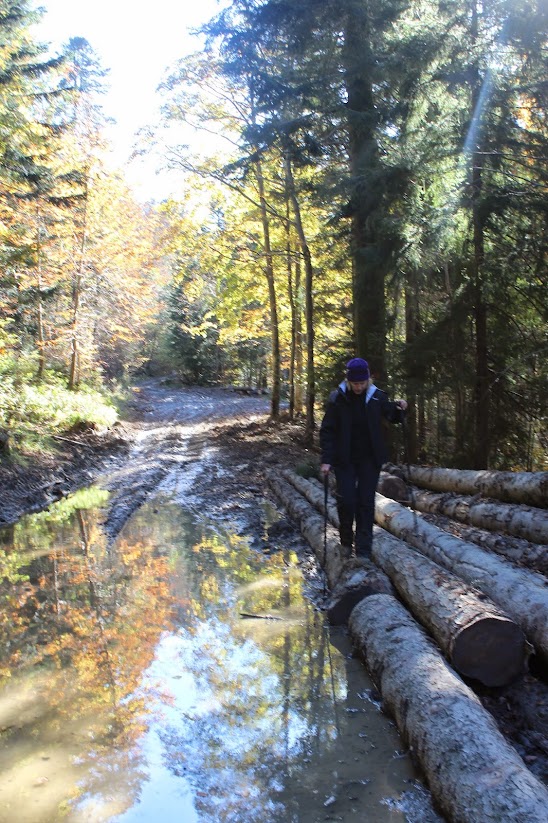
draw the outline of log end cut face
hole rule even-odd
[[[477,680],[489,687],[498,687],[507,685],[525,674],[524,665],[529,653],[529,645],[521,628],[511,621],[498,618],[483,618],[472,623],[459,633],[455,640],[451,655],[452,665],[466,678]]]

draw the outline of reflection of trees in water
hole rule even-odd
[[[119,540],[114,550],[107,550],[97,509],[85,510],[70,497],[67,504],[25,520],[13,530],[13,542],[3,549],[22,579],[7,581],[0,587],[0,641],[3,661],[12,684],[21,679],[47,671],[47,678],[41,678],[37,700],[44,709],[36,712],[33,726],[18,731],[17,749],[27,757],[47,741],[56,740],[60,749],[71,735],[85,741],[73,776],[87,775],[79,787],[67,785],[63,790],[65,797],[87,791],[102,784],[114,765],[125,775],[119,788],[134,797],[138,792],[142,777],[139,761],[128,751],[146,728],[147,699],[138,689],[144,671],[150,665],[161,633],[172,626],[172,612],[168,586],[169,566],[167,558],[152,555],[146,542]],[[21,736],[29,738],[22,748]]]
[[[0,545],[14,572],[10,582],[0,587],[0,643],[14,683],[28,671],[48,673],[40,682],[40,697],[45,709],[29,728],[19,732],[26,738],[25,757],[33,756],[46,738],[60,748],[71,738],[65,757],[69,758],[78,745],[78,754],[59,789],[61,800],[77,799],[81,808],[93,800],[116,815],[136,802],[146,777],[146,763],[137,743],[148,728],[161,722],[150,715],[171,706],[177,717],[175,725],[160,725],[167,764],[174,775],[184,775],[194,788],[196,808],[213,819],[274,820],[284,807],[279,800],[286,778],[300,769],[300,763],[336,738],[336,709],[333,694],[345,690],[344,665],[331,666],[322,619],[303,603],[301,577],[292,553],[265,556],[250,550],[244,537],[218,534],[195,523],[192,517],[175,506],[161,505],[157,514],[146,508],[132,518],[114,546],[108,549],[101,531],[99,511],[69,499],[65,505],[16,526],[11,544],[6,538]],[[194,679],[199,700],[192,712],[179,707],[177,693],[168,694],[151,666],[161,637],[166,631],[181,643],[177,667]],[[243,620],[239,612],[279,616],[280,620]]]
[[[294,559],[282,554],[270,558],[268,563],[248,551],[243,560],[241,545],[232,558],[234,543],[218,541],[212,535],[195,547],[202,610],[213,616],[195,623],[179,637],[178,668],[191,673],[196,697],[192,708],[180,707],[176,723],[165,727],[161,735],[166,754],[166,764],[174,774],[185,777],[193,786],[196,806],[205,819],[259,821],[273,820],[285,810],[281,797],[287,778],[303,768],[303,761],[325,750],[337,736],[336,696],[346,696],[346,672],[339,656],[334,664],[327,650],[330,640],[323,626],[323,618],[303,604],[301,576],[290,567]],[[230,579],[249,586],[227,593],[217,579],[219,568],[230,569]],[[283,616],[284,620],[237,620],[240,610],[249,614]],[[212,555],[224,557],[220,566],[211,563]],[[233,592],[238,590],[243,600],[238,601]],[[258,565],[264,566],[257,582]]]

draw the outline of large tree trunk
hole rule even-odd
[[[368,358],[373,374],[383,383],[386,376],[385,354],[386,348],[385,267],[378,226],[380,218],[374,219],[372,214],[379,208],[382,195],[380,181],[374,189],[366,184],[378,170],[380,179],[380,162],[376,134],[378,114],[374,99],[372,71],[375,63],[372,47],[372,36],[368,5],[348,2],[343,4],[346,11],[343,58],[347,102],[346,106],[349,141],[349,151],[352,193],[351,199],[354,320],[356,354]]]
[[[79,381],[80,350],[79,329],[81,303],[83,294],[87,249],[89,182],[89,171],[87,171],[84,189],[84,206],[81,233],[79,240],[79,253],[77,270],[74,277],[72,291],[72,315],[70,345],[71,350],[68,383],[68,388],[72,390],[76,388]]]
[[[293,279],[293,253],[291,237],[290,209],[288,196],[286,192],[286,220],[285,224],[286,242],[286,253],[287,287],[291,321],[290,349],[289,368],[289,417],[292,421],[295,416],[295,396],[296,374],[296,354],[297,324],[298,306],[297,302],[298,286],[297,278]]]
[[[416,489],[413,492],[413,506],[420,511],[445,515],[459,522],[467,523],[491,531],[504,532],[535,543],[548,543],[548,511],[529,507],[523,505],[486,501],[472,497],[446,493],[438,493]]]
[[[522,503],[533,506],[548,507],[548,472],[514,472],[480,471],[424,467],[412,465],[409,469],[409,479],[419,486],[438,491],[448,491],[453,493],[478,494],[509,502]],[[407,467],[403,468],[388,463],[386,468],[390,471],[407,476]]]
[[[379,594],[367,598],[352,611],[350,629],[354,640],[381,692],[385,706],[394,716],[400,732],[418,759],[436,802],[451,823],[526,823],[548,823],[548,792],[526,767],[514,749],[504,739],[476,696],[447,665],[430,640],[395,599],[387,595]]]
[[[418,459],[418,419],[417,412],[418,388],[423,384],[424,376],[422,367],[414,362],[407,364],[406,389],[406,395],[409,405],[407,416],[408,431],[406,460],[415,463]],[[419,297],[420,292],[417,271],[414,266],[409,266],[405,287],[405,332],[406,346],[410,348],[417,345],[421,332]]]
[[[287,469],[282,471],[283,477],[310,503],[323,515],[325,515],[325,491],[322,483],[314,478],[307,479],[291,470]],[[328,494],[327,507],[328,520],[337,528],[339,527],[339,520],[336,505],[331,494]]]
[[[489,424],[490,390],[489,379],[487,306],[485,276],[484,228],[485,214],[482,201],[484,153],[481,148],[483,143],[480,132],[485,101],[485,79],[481,75],[478,63],[474,62],[470,68],[471,108],[471,122],[464,149],[469,154],[470,166],[471,218],[472,226],[472,255],[470,263],[470,272],[473,291],[473,314],[475,333],[475,362],[476,366],[474,390],[475,432],[474,452],[476,469],[488,469],[490,446],[490,428]],[[472,54],[476,51],[478,39],[478,17],[480,13],[480,0],[472,0],[471,28]]]
[[[303,333],[301,295],[301,264],[298,258],[295,267],[295,278],[297,298],[296,337],[296,348],[295,352],[296,358],[296,365],[295,370],[296,374],[295,393],[295,410],[297,415],[301,415],[304,404],[304,376]]]
[[[38,215],[37,220],[37,236],[36,243],[37,265],[37,298],[38,302],[37,309],[37,339],[38,357],[37,380],[42,381],[45,371],[46,366],[45,347],[46,342],[45,337],[44,320],[42,294],[42,256],[41,233],[40,221]]]
[[[376,526],[373,547],[373,559],[388,576],[410,611],[431,633],[454,668],[465,677],[476,679],[485,685],[493,687],[507,685],[525,672],[529,647],[522,631],[512,620],[487,599],[483,593],[464,584],[462,580]]]
[[[280,398],[280,348],[278,316],[274,269],[274,258],[271,246],[269,221],[266,200],[264,181],[260,160],[256,159],[255,164],[255,169],[259,195],[261,220],[262,224],[265,262],[265,274],[268,287],[271,331],[272,382],[271,405],[271,416],[274,421],[279,418]]]
[[[473,545],[465,542],[442,531],[394,501],[385,498],[377,493],[376,498],[375,519],[378,524],[417,548],[432,560],[457,575],[470,584],[480,589],[502,608],[521,626],[529,640],[544,660],[548,662],[548,588],[545,577],[532,571],[515,567],[502,559]]]
[[[312,444],[315,427],[315,376],[314,353],[314,321],[313,288],[314,276],[311,253],[306,237],[303,224],[300,205],[296,192],[290,155],[288,151],[285,158],[286,166],[286,180],[293,211],[295,223],[305,270],[305,311],[306,333],[307,367],[306,419],[305,440],[308,445]]]

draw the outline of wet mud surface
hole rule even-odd
[[[324,583],[298,532],[266,496],[264,469],[310,459],[297,426],[270,427],[266,400],[217,391],[193,390],[179,393],[151,384],[137,391],[126,430],[130,433],[124,453],[86,466],[97,482],[3,531],[2,547],[18,564],[7,568],[13,583],[1,589],[6,620],[0,622],[0,639],[5,647],[0,725],[0,820],[12,823],[165,820],[258,823],[311,823],[368,819],[373,823],[440,823],[393,723],[380,711],[379,697],[360,662],[354,657],[344,630],[328,630],[320,607]]]
[[[246,535],[253,547],[265,556],[289,546],[297,546],[311,601],[321,608],[323,597],[323,580],[292,522],[279,513],[269,516],[275,502],[269,499],[265,477],[267,470],[317,463],[317,454],[305,447],[301,425],[287,422],[278,427],[268,422],[268,398],[245,396],[224,389],[180,389],[151,381],[136,388],[122,425],[107,434],[79,433],[80,445],[66,442],[65,460],[12,473],[0,472],[0,523],[11,523],[25,511],[35,511],[69,492],[98,478],[111,495],[104,510],[102,528],[108,542],[113,543],[133,513],[159,494],[186,501],[184,505],[221,523],[236,534]],[[548,691],[546,673],[532,660],[532,672],[511,687],[496,690],[476,689],[476,693],[535,775],[548,784]]]

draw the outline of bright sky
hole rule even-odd
[[[111,90],[102,100],[105,113],[118,121],[110,136],[114,144],[116,161],[122,166],[130,154],[135,132],[141,127],[157,122],[158,96],[155,91],[166,69],[184,54],[200,49],[201,39],[190,35],[189,30],[210,19],[224,5],[217,0],[202,0],[191,2],[187,0],[155,0],[151,3],[140,3],[135,0],[34,0],[34,4],[47,10],[36,32],[38,39],[57,48],[72,37],[84,37],[97,54],[104,68],[110,70],[107,80]],[[170,193],[170,175],[157,176],[150,162],[135,161],[127,170],[127,179],[146,197],[162,198]]]

